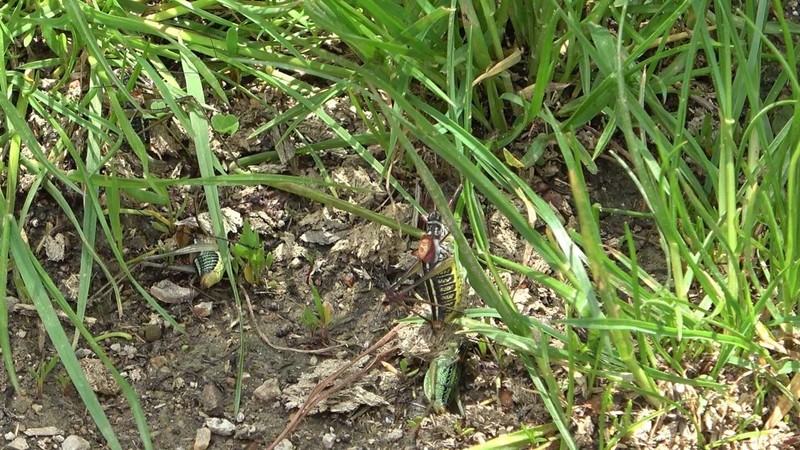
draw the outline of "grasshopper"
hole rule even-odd
[[[203,289],[207,289],[218,283],[222,279],[224,272],[224,263],[218,248],[199,252],[194,261],[195,266],[200,279],[200,285]],[[211,241],[214,239],[207,239],[203,236],[202,241]]]
[[[445,412],[455,400],[459,411],[463,416],[463,408],[458,394],[462,373],[462,365],[461,356],[462,345],[457,341],[450,341],[445,349],[434,358],[425,374],[424,383],[424,393],[435,413],[440,414]]]
[[[447,229],[441,221],[439,214],[435,212],[428,217],[426,228],[426,234],[421,238],[416,254],[419,261],[413,265],[391,286],[386,291],[387,298],[401,298],[406,293],[414,289],[421,284],[425,285],[427,297],[427,302],[431,307],[431,320],[435,327],[451,321],[459,312],[459,307],[461,303],[463,281],[457,261],[454,256],[454,246]],[[400,285],[412,275],[420,271],[423,275],[418,281],[407,287],[399,289]]]

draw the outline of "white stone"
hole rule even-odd
[[[333,448],[336,438],[336,436],[332,433],[327,433],[323,435],[322,440],[322,444],[324,448],[329,449]]]
[[[61,446],[62,450],[88,450],[92,447],[89,442],[81,437],[76,435],[69,435],[64,441]]]
[[[275,450],[292,450],[294,449],[294,445],[287,439],[285,439],[281,441],[276,445]]]
[[[24,432],[27,436],[38,437],[49,436],[53,436],[64,433],[61,430],[55,427],[50,426],[49,427],[27,428]]]
[[[28,443],[26,442],[25,438],[24,438],[20,436],[16,438],[5,447],[6,448],[10,450],[27,450],[29,447]]]
[[[234,434],[235,430],[235,425],[229,421],[223,418],[208,418],[206,421],[206,427],[210,429],[212,433],[223,436],[230,436]]]

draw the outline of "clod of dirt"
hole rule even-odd
[[[376,204],[376,196],[385,197],[385,192],[379,184],[374,181],[363,167],[354,167],[340,166],[332,170],[331,174],[331,178],[334,182],[353,187],[363,189],[363,191],[354,191],[350,193],[349,201],[360,205],[366,208],[371,208]]]
[[[66,244],[64,235],[62,233],[58,233],[54,236],[47,235],[44,240],[44,247],[48,260],[55,262],[58,262],[63,260],[65,256],[65,250]]]
[[[353,411],[361,406],[379,406],[389,404],[384,398],[365,389],[363,385],[374,385],[375,376],[370,374],[359,381],[337,392],[320,402],[311,413],[312,414],[328,411],[339,413]],[[330,359],[317,364],[312,373],[304,373],[296,384],[286,387],[283,391],[282,396],[285,406],[289,409],[298,408],[304,403],[310,393],[316,386],[318,382],[338,370],[346,361]],[[342,378],[347,377],[343,374]]]
[[[255,439],[261,435],[265,434],[265,429],[256,425],[248,424],[244,425],[240,425],[237,429],[234,435],[234,439],[243,440],[251,440]]]
[[[351,254],[363,263],[374,263],[380,265],[385,265],[394,262],[398,256],[406,251],[407,245],[404,240],[399,238],[402,233],[382,225],[372,222],[365,225],[354,227],[344,240],[337,241],[330,252],[333,263],[342,254]],[[402,204],[394,208],[390,207],[381,212],[387,216],[402,222],[407,222],[407,216],[410,216],[411,209]]]
[[[213,417],[207,419],[205,424],[208,429],[214,434],[224,436],[232,436],[236,429],[235,425],[226,419],[222,418],[217,418]]]
[[[177,222],[175,224],[177,227],[183,225],[192,228],[198,228],[206,234],[210,236],[215,236],[208,211],[199,214]],[[225,207],[220,210],[223,218],[223,224],[226,236],[239,230],[243,224],[243,219],[241,213],[230,208]]]
[[[109,371],[99,359],[91,358],[80,359],[81,367],[90,385],[91,389],[95,392],[106,395],[115,395],[120,392],[120,388]]]
[[[250,211],[248,214],[248,222],[250,223],[253,230],[260,233],[269,235],[273,234],[275,230],[283,228],[286,224],[285,217],[285,211],[281,210],[271,214],[260,210],[258,211]]]
[[[152,286],[150,290],[151,295],[163,303],[174,304],[191,301],[198,295],[198,291],[195,289],[183,287],[176,284],[169,280],[165,279],[160,281]]]
[[[281,396],[281,391],[278,384],[278,380],[274,378],[271,378],[264,381],[259,387],[254,390],[254,396],[265,403],[270,404],[277,400]]]
[[[304,233],[300,236],[300,240],[306,243],[310,243],[320,245],[331,245],[339,241],[343,237],[341,233],[335,233],[327,231],[311,230]]]
[[[209,447],[211,439],[211,429],[204,427],[197,429],[194,443],[193,450],[205,450]]]
[[[436,337],[427,323],[420,324],[408,324],[399,330],[397,336],[397,344],[402,354],[408,358],[416,358],[427,359],[433,354],[440,344],[441,336]]]
[[[154,342],[161,338],[163,331],[161,325],[158,323],[153,323],[147,325],[143,327],[143,333],[144,337],[147,342]]]
[[[345,214],[332,208],[325,207],[306,215],[298,221],[297,226],[299,228],[319,229],[330,230],[342,230],[348,228],[349,224],[347,222]]]

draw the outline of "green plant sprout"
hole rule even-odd
[[[47,377],[57,365],[60,360],[54,356],[46,360],[40,361],[35,368],[29,368],[29,372],[36,382],[36,391],[37,397],[43,396],[44,384]]]
[[[249,222],[245,222],[243,229],[238,242],[233,245],[232,249],[232,253],[235,259],[235,263],[234,267],[241,269],[241,273],[249,284],[254,285],[266,285],[266,277],[263,276],[265,271],[269,271],[274,259],[272,253],[266,253],[264,247],[261,242],[259,234],[253,230]]]
[[[301,323],[313,332],[315,331],[319,332],[324,341],[327,342],[329,337],[329,328],[332,318],[332,307],[330,303],[323,300],[315,285],[311,283],[312,296],[314,301],[314,307],[305,307],[301,316]]]

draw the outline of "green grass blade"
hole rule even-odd
[[[36,308],[43,325],[49,336],[69,376],[87,408],[89,413],[110,447],[114,449],[122,449],[110,423],[88,382],[72,349],[70,341],[61,325],[48,295],[41,283],[37,269],[31,260],[36,259],[19,238],[11,241],[11,251],[15,265]],[[19,237],[20,231],[13,222],[11,228]]]

